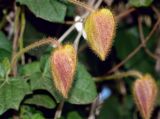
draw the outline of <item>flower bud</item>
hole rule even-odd
[[[87,40],[89,45],[91,48],[98,56],[102,61],[104,61],[110,50],[112,45],[113,39],[115,32],[116,25],[114,17],[111,11],[108,9],[103,8],[103,9],[98,10],[91,13],[86,20],[85,25],[85,31],[87,36]]]
[[[153,78],[149,75],[148,74],[144,76],[140,79],[136,80],[133,86],[133,92],[135,100],[137,107],[140,112],[142,117],[144,118],[142,119],[149,119],[151,117],[151,113],[153,109],[155,101],[156,101],[157,92],[157,88],[156,83]]]
[[[61,93],[64,98],[66,98],[68,97],[68,93],[72,85],[73,80],[76,68],[76,52],[73,46],[69,44],[63,46],[61,46],[56,49],[55,49],[51,55],[51,67],[52,71],[51,71],[53,78],[54,83],[57,90]]]

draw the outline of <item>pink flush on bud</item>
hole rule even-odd
[[[144,76],[140,79],[137,79],[134,84],[133,87],[133,92],[135,100],[137,107],[140,112],[142,117],[144,118],[142,119],[150,119],[152,110],[153,110],[154,104],[156,100],[157,92],[157,88],[156,83],[153,78],[149,75],[148,74]]]
[[[106,58],[112,46],[114,36],[115,32],[116,24],[113,14],[109,9],[103,8],[98,10],[97,10],[91,13],[87,18],[84,25],[86,34],[87,36],[87,41],[90,47],[101,60],[104,61]]]
[[[59,47],[54,51],[53,52],[51,56],[51,64],[53,80],[56,88],[62,95],[65,99],[66,98],[68,97],[68,93],[72,85],[73,79],[75,73],[76,67],[76,52],[73,46],[69,44],[67,44],[67,45]]]

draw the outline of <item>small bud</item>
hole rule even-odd
[[[68,97],[68,93],[72,85],[73,80],[76,68],[76,52],[73,46],[69,44],[66,45],[58,47],[56,50],[54,50],[51,56],[51,66],[53,79],[55,86],[60,93],[61,93],[63,97],[67,98]]]
[[[152,110],[153,110],[154,104],[156,100],[157,92],[157,88],[156,83],[153,78],[149,75],[148,74],[144,76],[140,79],[136,80],[133,86],[133,93],[137,107],[140,112],[142,117],[144,118],[142,119],[150,119]]]
[[[110,50],[112,45],[113,39],[115,32],[116,25],[114,17],[111,11],[108,9],[103,8],[103,9],[98,10],[91,13],[86,20],[85,25],[85,31],[87,35],[87,39],[88,43],[91,48],[98,56],[102,61],[104,61]]]

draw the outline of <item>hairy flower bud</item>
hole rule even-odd
[[[87,36],[87,40],[89,45],[91,48],[98,56],[102,61],[104,61],[110,50],[112,45],[113,39],[115,32],[116,25],[114,17],[111,11],[108,9],[103,8],[103,9],[98,10],[91,13],[86,20],[85,25],[85,31]]]
[[[51,66],[53,79],[55,86],[60,93],[61,93],[63,97],[67,98],[68,97],[68,93],[72,85],[73,80],[76,68],[76,52],[73,46],[69,44],[66,45],[58,47],[56,50],[54,50],[51,56]]]
[[[149,75],[148,74],[144,76],[140,79],[136,80],[133,86],[133,92],[135,100],[137,107],[141,114],[143,118],[144,119],[149,119],[151,115],[152,110],[154,106],[154,104],[156,100],[157,92],[157,88],[156,83],[153,78]]]

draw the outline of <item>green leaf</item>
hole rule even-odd
[[[20,118],[27,119],[46,119],[42,116],[44,115],[38,110],[32,106],[26,105],[22,105],[20,111]]]
[[[21,75],[28,76],[34,73],[39,72],[40,72],[40,63],[38,62],[33,62],[28,64],[27,64],[20,67],[19,71]]]
[[[55,107],[56,105],[54,101],[49,95],[43,94],[33,94],[33,96],[32,94],[30,98],[29,96],[28,100],[27,98],[24,103],[27,104],[34,104],[32,105],[42,106],[46,108],[50,108],[51,109]]]
[[[11,52],[5,51],[7,50],[0,49],[0,61],[3,61],[4,57],[5,58],[11,59]]]
[[[59,2],[55,0],[15,0],[21,4],[26,5],[36,16],[49,21],[52,22],[63,22],[64,20],[64,19],[66,12],[66,6],[60,2]]]
[[[43,90],[48,92],[55,98],[57,102],[61,102],[60,101],[62,98],[61,97],[55,88],[52,80],[51,77],[50,71],[49,58],[48,58],[45,56],[44,55],[41,59],[40,64],[41,62],[39,69],[38,68],[37,72],[33,72],[29,77],[31,88],[33,90]]]
[[[5,57],[10,58],[11,56],[12,48],[12,44],[11,43],[7,38],[4,33],[0,31],[0,61],[2,61]]]
[[[132,27],[132,28],[121,30],[118,31],[115,42],[115,45],[118,58],[121,58],[119,59],[123,60],[136,48],[137,48],[140,43],[138,28],[136,27]],[[140,71],[144,73],[154,73],[154,60],[145,52],[143,48],[136,54],[136,55],[126,62],[124,66],[128,69],[135,69]],[[147,46],[151,51],[153,50],[154,52],[154,47],[155,39],[156,38],[152,37],[149,42]],[[147,36],[149,29],[145,27],[144,28],[144,35]],[[144,59],[145,57],[145,61]]]
[[[87,104],[93,102],[97,95],[97,93],[95,83],[93,79],[90,74],[89,74],[84,66],[80,63],[79,63],[77,68],[77,72],[75,78],[75,80],[73,84],[73,88],[71,89],[70,94],[68,101],[73,104]]]
[[[52,96],[54,96],[57,102],[60,102],[61,99],[58,93],[53,84],[53,82],[50,77],[47,77],[41,74],[43,73],[40,72],[38,73],[34,73],[34,74],[30,76],[30,82],[32,91],[33,90],[45,90],[49,92]]]
[[[94,99],[96,98],[97,94],[95,83],[91,76],[87,71],[85,67],[81,64],[79,63],[77,68],[77,72],[75,76],[75,79],[73,83],[73,87],[71,89],[69,94],[69,98],[67,101],[73,104],[87,104],[93,102]],[[29,77],[31,85],[32,90],[45,90],[49,92],[56,100],[57,102],[61,102],[59,101],[63,99],[62,98],[58,91],[56,89],[52,80],[50,69],[50,65],[49,58],[44,58],[44,56],[41,60],[41,64],[43,69],[41,69],[41,72],[34,73]]]
[[[79,116],[78,112],[74,111],[72,112],[70,112],[67,117],[67,119],[82,119],[80,115]]]
[[[41,57],[40,63],[41,65],[40,69],[41,67],[41,72],[42,72],[44,76],[49,77],[51,77],[51,72],[50,71],[51,69],[49,68],[51,68],[49,60],[51,60],[49,58],[51,57],[47,55],[42,56],[44,57]]]
[[[10,65],[9,59],[8,58],[4,58],[2,62],[0,64],[0,78],[5,78],[6,75],[7,77],[9,73],[11,68]]]
[[[26,25],[24,34],[24,38],[25,44],[29,45],[30,43],[34,42],[39,39],[43,38],[45,34],[42,33],[38,31],[39,30],[35,28],[31,23],[27,22],[26,21]]]
[[[12,51],[12,47],[11,43],[6,37],[3,32],[0,31],[0,47],[1,51],[2,49],[6,51],[11,52]]]
[[[74,17],[76,15],[75,10],[75,5],[71,4],[67,4],[67,9],[66,16],[69,17]]]
[[[27,81],[22,79],[16,78],[11,78],[13,79],[8,79],[8,81],[2,86],[3,83],[5,83],[1,81],[0,83],[1,87],[0,92],[0,115],[9,109],[14,109],[18,110],[20,104],[25,95],[31,93],[30,87],[29,86],[27,82],[25,82]]]
[[[46,119],[41,115],[43,114],[36,113],[38,114],[34,114],[31,119]],[[29,117],[29,119],[30,119],[30,118]]]
[[[3,62],[2,62],[5,72],[8,73],[9,72],[11,68],[9,59],[8,58],[4,58]]]
[[[133,116],[131,115],[135,112],[131,111],[133,107],[134,104],[131,95],[129,98],[129,96],[124,98],[123,105],[122,102],[120,102],[116,96],[113,96],[111,97],[104,102],[100,111],[100,113],[98,117],[98,119],[118,119],[116,118],[121,119],[131,119],[129,118]]]
[[[3,80],[5,80],[3,78],[5,77],[5,73],[6,73],[4,68],[2,64],[0,62],[0,79]]]
[[[130,4],[136,7],[146,7],[150,5],[152,5],[150,4],[154,1],[152,0],[129,0],[129,4]]]
[[[31,23],[27,22],[26,21],[26,25],[23,38],[24,38],[24,47],[25,47],[31,44],[40,40],[45,37],[45,34],[42,33],[38,31],[39,30],[35,28]],[[34,49],[33,49],[28,52],[27,53],[33,56],[38,58],[38,59],[43,55],[44,55],[45,50],[46,52],[46,46],[42,46],[44,47],[38,47]]]

